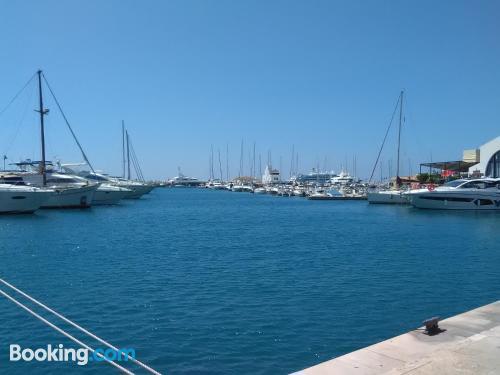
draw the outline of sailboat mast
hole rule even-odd
[[[256,143],[254,140],[253,149],[253,162],[252,177],[255,177],[256,173],[256,162],[255,155]]]
[[[42,175],[43,182],[43,186],[45,186],[47,181],[46,174],[46,164],[45,145],[44,122],[44,116],[49,112],[43,108],[42,80],[42,71],[38,69],[37,75],[38,74],[39,99],[39,106],[40,120],[41,142],[41,166],[40,171]]]
[[[224,181],[223,180],[223,173],[222,169],[221,156],[220,149],[218,149],[218,158],[219,162],[220,178],[220,182]]]
[[[125,131],[126,139],[126,143],[127,161],[127,179],[129,180],[131,179],[130,160],[130,155],[129,138],[128,131]]]
[[[229,147],[227,142],[226,145],[226,181],[229,182]]]
[[[404,91],[401,91],[400,96],[400,107],[399,122],[398,139],[397,160],[396,184],[399,185],[400,161],[400,149],[401,131],[402,125],[403,105],[403,101]]]
[[[125,131],[124,120],[122,120],[122,177],[125,178],[126,174],[126,166],[125,147]]]

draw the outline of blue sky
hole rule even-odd
[[[120,122],[124,119],[147,178],[167,178],[176,174],[178,165],[188,175],[207,177],[210,148],[213,144],[218,172],[217,150],[221,149],[223,166],[227,143],[232,176],[239,170],[241,139],[245,144],[245,171],[249,174],[249,151],[254,142],[264,161],[271,149],[273,164],[289,174],[292,144],[298,152],[300,169],[304,172],[317,165],[337,170],[347,162],[349,169],[356,154],[358,175],[368,177],[400,90],[404,88],[407,97],[402,142],[402,172],[417,171],[418,162],[459,159],[464,148],[473,148],[500,134],[500,22],[500,3],[495,1],[183,1],[84,1],[3,1],[0,16],[0,111],[38,68],[43,69],[90,158],[96,168],[119,174],[121,157]],[[0,117],[0,151],[14,161],[24,157],[38,158],[38,126],[35,107],[34,85]],[[52,101],[46,100],[51,111],[47,121],[48,157],[70,162],[82,160]],[[385,175],[391,158],[395,170],[396,132],[392,132],[382,157]]]

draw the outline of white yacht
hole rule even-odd
[[[254,192],[253,187],[248,185],[239,184],[237,185],[233,185],[232,189],[230,189],[234,192],[248,192],[252,193]]]
[[[43,189],[30,186],[20,185],[14,185],[10,183],[6,184],[0,184],[0,214],[13,213],[32,213],[41,207],[50,197],[53,193],[53,191],[49,189]]]
[[[207,188],[215,190],[226,190],[226,184],[222,181],[218,179],[214,179],[207,182],[205,186]]]
[[[79,168],[87,164],[83,163],[77,163],[75,164],[61,164],[60,166],[65,173],[77,176],[86,180],[89,180],[99,184],[99,186],[95,193],[92,201],[92,205],[114,205],[119,203],[123,199],[124,199],[133,192],[125,187],[115,185],[108,176],[83,170],[79,170]]]
[[[336,185],[345,185],[350,184],[354,182],[354,177],[350,176],[350,174],[344,171],[340,171],[342,172],[337,176],[332,177],[330,180],[331,184]]]
[[[368,191],[367,195],[367,199],[369,203],[374,204],[409,204],[406,193],[406,190],[380,190],[378,191]]]
[[[46,182],[44,186],[43,181],[43,175],[38,173],[26,172],[21,172],[17,175],[22,178],[25,184],[38,187],[45,187],[49,188],[53,191],[49,199],[42,204],[41,208],[87,208],[91,206],[96,192],[100,185],[97,183],[92,183],[87,180],[77,176],[70,175],[47,171],[46,174]]]
[[[420,189],[411,191],[406,194],[411,204],[415,207],[429,209],[468,210],[500,210],[500,179],[483,178],[470,180],[460,179],[449,182],[442,186],[436,187],[432,185],[424,189]]]
[[[181,171],[180,166],[178,169],[178,175],[167,181],[168,184],[173,187],[197,187],[204,184],[206,182],[201,181],[196,178],[190,177],[185,176]]]
[[[99,186],[95,193],[93,198],[92,205],[113,205],[118,204],[121,200],[126,198],[128,195],[132,194],[132,190],[127,188],[114,185],[108,183],[104,183]]]
[[[263,187],[257,187],[259,188],[255,188],[254,191],[255,194],[266,194],[267,192],[265,188]]]
[[[138,199],[147,194],[151,192],[156,186],[148,184],[147,183],[134,180],[129,180],[121,178],[111,177],[110,176],[110,180],[113,185],[125,188],[131,190],[123,199]]]

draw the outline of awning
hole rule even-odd
[[[434,169],[454,171],[455,172],[468,172],[469,168],[477,164],[479,164],[474,162],[456,161],[448,161],[447,162],[443,162],[421,163],[420,166],[422,167],[426,167]]]

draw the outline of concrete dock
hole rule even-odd
[[[493,303],[447,319],[439,322],[440,333],[428,336],[423,327],[402,335],[353,352],[295,373],[296,375],[355,374],[408,374],[412,375],[449,374],[500,374],[500,301]]]

